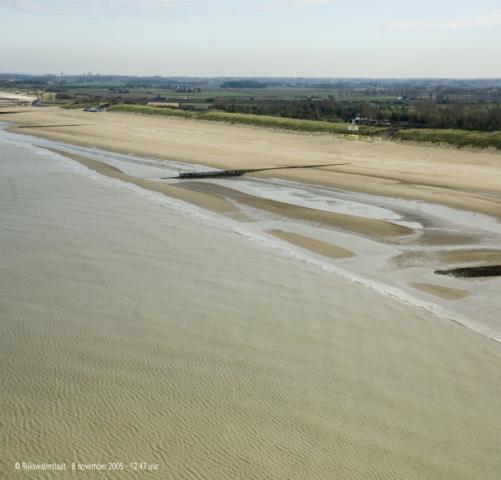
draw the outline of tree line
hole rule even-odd
[[[256,100],[216,99],[215,107],[221,110],[234,113],[244,113],[336,122],[348,122],[357,117],[369,118],[379,121],[387,121],[398,126],[406,125],[412,127],[490,131],[501,130],[501,105],[490,103],[461,103],[439,104],[431,100],[419,101],[404,104],[396,102],[389,102],[339,101],[330,96],[326,99],[260,99]]]

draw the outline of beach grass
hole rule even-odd
[[[486,132],[478,131],[472,131],[449,129],[402,129],[397,131],[393,138],[398,140],[424,142],[449,145],[461,148],[464,147],[490,148],[501,149],[501,131]]]
[[[316,133],[349,134],[374,135],[380,131],[380,128],[364,126],[360,126],[358,132],[349,131],[349,125],[345,123],[337,123],[324,121],[306,120],[284,117],[279,117],[236,113],[232,113],[215,110],[200,112],[188,111],[139,105],[120,104],[114,106],[109,110],[114,111],[167,116],[206,120],[249,125],[275,128]]]

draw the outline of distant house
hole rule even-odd
[[[392,123],[386,120],[380,120],[371,118],[363,117],[357,117],[352,120],[352,124],[355,125],[379,126],[390,126]]]
[[[41,99],[42,98],[36,98],[36,99],[32,101],[31,105],[34,106],[41,106],[43,103]]]
[[[184,110],[195,111],[205,111],[211,108],[212,106],[211,104],[203,103],[184,103],[180,105],[180,109]]]
[[[207,103],[203,103],[171,102],[148,102],[147,106],[159,108],[166,108],[183,110],[196,111],[204,111],[209,109],[212,105]]]
[[[102,111],[100,110],[102,109],[98,106],[90,106],[92,107],[88,107],[84,108],[84,111],[87,112],[92,112],[94,113]]]

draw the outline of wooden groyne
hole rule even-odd
[[[328,164],[312,165],[290,166],[270,167],[266,168],[250,169],[220,170],[186,172],[180,172],[178,176],[172,177],[161,177],[161,179],[189,179],[212,178],[238,177],[248,173],[253,173],[267,171],[289,169],[300,169],[315,168],[348,165],[348,163],[340,163],[338,164]]]

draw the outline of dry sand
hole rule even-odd
[[[8,92],[0,91],[0,107],[8,105],[12,105],[25,104],[33,102],[37,98],[33,96],[25,94]]]
[[[165,117],[157,117],[120,113],[89,113],[52,108],[32,108],[28,112],[1,116],[2,120],[11,121],[20,126],[39,125],[59,125],[45,128],[12,128],[13,132],[27,133],[65,142],[108,150],[209,165],[220,168],[255,168],[277,166],[349,162],[349,165],[311,170],[276,171],[254,174],[261,177],[274,177],[341,188],[350,190],[397,197],[418,199],[487,214],[501,218],[501,153],[488,151],[477,152],[383,141],[354,141],[323,134],[314,135],[251,127]],[[61,125],[80,124],[85,123],[90,125],[65,127]]]

